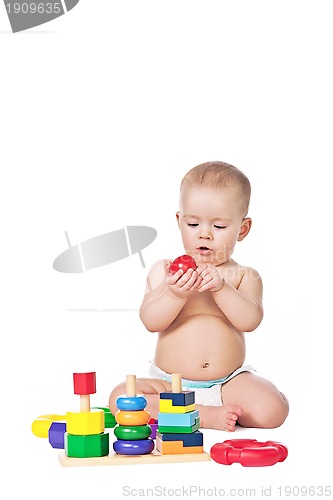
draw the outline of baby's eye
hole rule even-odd
[[[191,227],[196,227],[200,224],[196,223],[188,223],[188,226]]]
[[[214,225],[214,228],[219,229],[224,229],[228,226],[218,225]]]

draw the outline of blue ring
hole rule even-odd
[[[120,410],[131,411],[139,411],[145,409],[147,405],[147,399],[143,396],[128,397],[126,396],[121,396],[117,398],[116,402],[117,408]]]
[[[141,455],[148,454],[152,452],[154,448],[154,441],[151,439],[146,439],[144,440],[133,441],[125,440],[118,440],[114,441],[113,446],[114,451],[118,454],[129,455]]]

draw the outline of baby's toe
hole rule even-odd
[[[237,421],[239,415],[238,415],[234,413],[230,413],[228,412],[226,416],[227,419],[231,421],[234,421],[234,424],[236,420]]]
[[[234,432],[236,428],[235,424],[231,424],[227,423],[225,425],[225,430],[229,432]]]
[[[236,419],[243,414],[243,410],[240,406],[231,404],[228,405],[226,405],[227,414],[228,413],[236,415]]]
[[[225,425],[227,430],[231,432],[235,430],[237,418],[226,418]]]

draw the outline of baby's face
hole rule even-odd
[[[236,243],[239,238],[244,218],[240,189],[234,188],[187,187],[182,188],[180,204],[180,210],[177,214],[178,221],[182,237],[184,248],[187,254],[191,255],[198,263],[212,263],[214,266],[227,262],[230,258],[234,250]]]

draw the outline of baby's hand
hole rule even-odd
[[[169,273],[167,269],[166,284],[168,289],[171,293],[180,298],[186,298],[192,291],[197,290],[201,283],[202,279],[199,275],[197,271],[190,268],[184,273],[182,269],[180,269],[174,274]]]
[[[219,291],[223,287],[224,283],[224,279],[220,276],[219,272],[215,266],[211,264],[201,264],[197,269],[198,274],[202,279],[201,284],[198,288],[198,292],[203,292],[208,290],[212,292]]]

